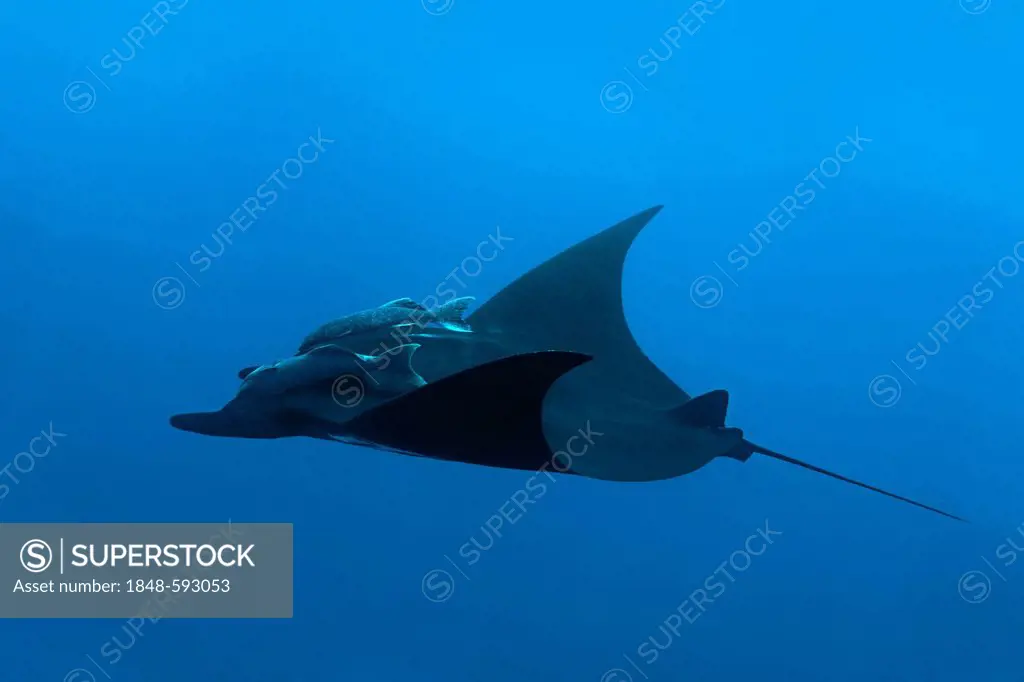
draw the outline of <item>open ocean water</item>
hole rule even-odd
[[[276,620],[164,619],[131,629],[124,619],[4,620],[0,625],[0,680],[18,682],[582,681],[1014,682],[1024,678],[1019,651],[1024,587],[1024,457],[1020,429],[1024,392],[1024,224],[1020,84],[1024,6],[1010,0],[755,3],[721,0],[530,4],[439,0],[374,3],[148,0],[84,3],[12,0],[0,6],[0,152],[0,357],[0,525],[35,522],[282,522],[294,524],[294,618]],[[731,391],[729,422],[760,444],[967,517],[965,525],[772,460],[717,461],[686,477],[645,485],[556,478],[522,514],[507,514],[524,473],[454,465],[303,439],[260,441],[203,438],[169,428],[169,414],[217,407],[235,394],[238,368],[289,356],[302,336],[327,319],[407,296],[419,301],[444,285],[482,302],[528,269],[607,226],[656,204],[666,205],[629,252],[623,287],[628,321],[644,351],[687,392]],[[495,258],[480,260],[480,244],[497,244]]]

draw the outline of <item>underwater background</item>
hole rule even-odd
[[[1019,680],[1024,568],[1022,449],[1024,254],[1019,84],[1024,7],[1008,0],[875,3],[835,0],[521,4],[441,0],[343,4],[178,0],[74,4],[43,0],[0,5],[1,101],[0,348],[3,352],[0,522],[292,522],[296,531],[293,620],[159,620],[134,637],[119,620],[8,620],[0,624],[0,680],[58,681],[536,680],[623,682],[686,680]],[[629,252],[624,279],[625,312],[642,349],[687,392],[731,391],[729,419],[757,443],[964,516],[966,525],[770,460],[716,461],[687,477],[643,485],[557,478],[517,522],[487,526],[527,476],[300,439],[262,442],[198,437],[169,428],[172,413],[216,408],[235,394],[238,368],[288,356],[307,332],[328,319],[406,296],[422,301],[444,283],[481,303],[530,267],[606,227],[658,203],[666,205]],[[276,198],[226,240],[216,232],[262,187]],[[19,457],[34,436],[57,432],[46,456]],[[504,248],[489,262],[474,260],[478,246],[500,231]],[[697,609],[690,596],[714,576],[723,587]],[[759,530],[773,540],[753,557],[743,547]],[[468,544],[480,548],[472,565],[459,550]]]

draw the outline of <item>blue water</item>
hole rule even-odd
[[[685,3],[298,3],[179,0],[73,4],[44,1],[0,6],[0,56],[3,62],[0,310],[3,368],[0,522],[99,521],[292,522],[296,530],[293,620],[160,620],[132,641],[119,620],[9,620],[0,625],[0,680],[92,681],[534,680],[1017,681],[1024,569],[1006,538],[1020,546],[1024,465],[1020,443],[1024,288],[1019,84],[1024,7],[1008,0],[748,3],[726,0]],[[259,442],[206,439],[169,428],[170,413],[217,408],[236,391],[238,368],[289,355],[305,333],[329,318],[407,295],[421,301],[445,281],[481,302],[535,264],[605,227],[658,203],[667,206],[639,238],[627,261],[623,294],[630,326],[650,357],[692,395],[723,387],[732,393],[729,421],[758,443],[965,516],[968,526],[770,460],[718,461],[685,478],[639,486],[560,478],[497,536],[485,526],[525,484],[525,476],[302,440]],[[496,258],[478,267],[471,257],[498,229],[507,240]],[[17,458],[36,435],[61,432],[45,457]],[[244,207],[261,189],[277,191],[251,218]],[[472,565],[459,550],[474,541],[485,547]],[[229,242],[212,236],[235,215]],[[117,636],[118,661],[100,653]]]

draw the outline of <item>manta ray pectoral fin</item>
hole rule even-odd
[[[380,447],[437,459],[524,470],[537,469],[552,457],[543,429],[543,404],[549,389],[561,376],[590,360],[587,355],[557,351],[546,351],[512,356],[474,367],[441,379],[368,410],[345,424],[345,433],[349,436]]]
[[[761,454],[774,459],[792,464],[859,487],[864,488],[955,520],[967,522],[965,519],[916,501],[832,472],[799,460],[770,450],[744,440],[737,449],[726,456],[745,462],[753,454]]]
[[[724,428],[729,396],[726,390],[715,390],[708,393],[697,396],[677,407],[669,410],[669,414],[682,423],[691,426],[701,428]]]
[[[467,318],[475,331],[487,333],[502,331],[514,334],[520,352],[546,350],[555,348],[594,355],[600,365],[602,380],[632,396],[664,407],[689,399],[639,348],[629,328],[623,308],[622,281],[626,256],[635,239],[662,207],[655,206],[621,222],[563,251],[519,277],[483,304]]]

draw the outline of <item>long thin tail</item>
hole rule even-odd
[[[757,453],[813,471],[884,495],[959,521],[966,522],[965,519],[913,500],[849,478],[779,453],[764,448],[748,441],[744,440],[742,446],[743,452],[734,458],[744,461],[752,454]]]

